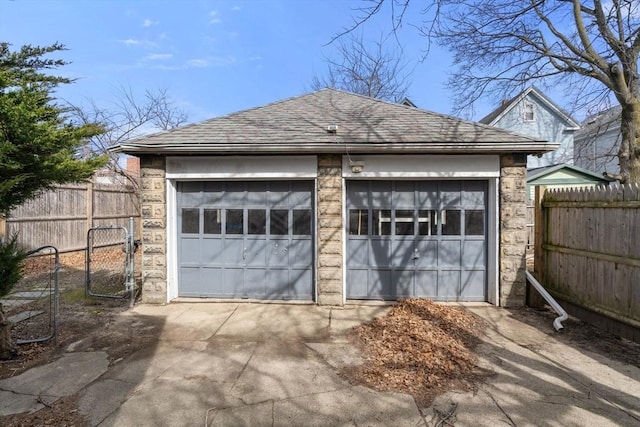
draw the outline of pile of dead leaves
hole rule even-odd
[[[479,337],[484,327],[481,319],[462,308],[437,304],[427,299],[406,299],[394,306],[386,316],[359,326],[354,329],[356,335],[363,347],[364,364],[344,372],[351,382],[368,386],[377,390],[401,392],[411,394],[420,405],[427,406],[437,395],[446,390],[455,389],[471,390],[480,378],[481,373],[477,366],[477,359],[472,351],[479,342]]]

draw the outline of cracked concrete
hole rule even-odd
[[[182,303],[162,306],[137,306],[130,315],[153,316],[164,321],[157,342],[108,367],[104,352],[71,352],[52,364],[30,370],[17,377],[0,381],[0,414],[31,411],[62,396],[79,393],[78,408],[92,426],[140,426],[240,425],[263,426],[286,425],[379,425],[410,426],[433,425],[444,418],[456,425],[482,426],[511,425],[579,426],[588,425],[611,426],[640,425],[640,370],[598,354],[582,351],[562,343],[544,330],[521,323],[502,309],[493,307],[468,308],[487,320],[490,326],[479,349],[480,366],[495,373],[473,393],[449,392],[437,398],[429,408],[419,408],[411,396],[398,393],[385,393],[350,384],[339,375],[340,368],[361,363],[360,355],[345,335],[352,326],[386,314],[387,306],[349,306],[341,310],[306,305],[213,303]]]
[[[5,379],[0,381],[0,415],[7,415],[25,412],[34,412],[62,397],[74,394],[101,376],[108,368],[107,353],[100,351],[83,353],[70,353],[49,364],[31,369],[17,376]]]

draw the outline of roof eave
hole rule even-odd
[[[549,152],[559,148],[559,144],[541,141],[521,143],[485,142],[481,143],[409,143],[331,144],[236,144],[214,145],[190,144],[158,144],[152,145],[125,143],[113,148],[113,152],[135,155],[140,154],[225,154],[301,154],[305,153],[322,154],[450,154],[480,154],[517,153],[538,154]]]

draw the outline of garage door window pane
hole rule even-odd
[[[266,234],[266,211],[262,209],[249,209],[248,212],[248,234],[257,235],[262,235]]]
[[[384,210],[374,209],[372,212],[373,226],[372,235],[381,236],[386,236],[391,235],[391,210]]]
[[[293,210],[293,235],[311,235],[311,210]]]
[[[226,226],[225,228],[226,234],[243,234],[243,210],[239,209],[228,209],[226,212]]]
[[[349,235],[368,235],[368,210],[364,209],[353,209],[349,211]]]
[[[182,208],[182,234],[195,234],[199,233],[199,209],[189,208]]]
[[[461,210],[442,210],[441,213],[442,231],[442,235],[461,235]]]
[[[220,209],[204,209],[204,234],[221,234],[221,214]]]
[[[465,210],[465,235],[484,235],[484,210]]]
[[[270,210],[270,235],[288,235],[288,210]]]
[[[419,228],[419,235],[424,235],[428,236],[437,234],[436,210],[419,210],[418,226]]]
[[[395,229],[395,235],[414,235],[414,210],[396,210]]]

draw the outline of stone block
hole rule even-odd
[[[341,268],[333,267],[326,267],[318,269],[318,278],[319,282],[318,284],[318,288],[321,289],[321,283],[324,281],[337,281],[341,282],[343,274]]]
[[[317,301],[318,305],[327,306],[343,306],[343,298],[342,294],[338,293],[327,293],[325,294],[319,294]]]
[[[319,219],[318,223],[319,229],[328,229],[335,230],[339,229],[342,230],[342,216],[332,216],[328,217],[324,216]]]
[[[161,270],[149,269],[150,270],[145,270],[143,273],[143,280],[158,279],[166,280],[166,275],[165,271]]]
[[[343,290],[343,283],[340,274],[340,279],[319,280],[318,285],[318,294],[337,293],[342,294]]]
[[[321,189],[318,193],[318,204],[336,204],[340,205],[342,200],[342,191],[338,188],[330,188],[326,189]]]
[[[142,265],[145,269],[148,268],[153,267],[154,263],[154,256],[152,255],[143,255],[142,258]]]
[[[319,240],[319,244],[322,245],[330,243],[335,243],[340,244],[342,240],[342,235],[343,231],[339,228],[327,228],[325,229],[319,229],[318,236]]]
[[[325,191],[328,189],[337,189],[342,190],[342,185],[343,179],[339,176],[322,176],[318,175],[318,191],[321,192]]]
[[[159,228],[164,229],[165,227],[165,220],[163,219],[143,219],[142,224],[143,230],[152,229],[157,229]]]
[[[342,253],[342,244],[340,243],[327,243],[325,242],[318,245],[319,256],[326,255],[341,255]]]
[[[162,255],[155,255],[151,258],[153,258],[153,266],[157,268],[164,269],[165,273],[166,271],[166,256]]]
[[[156,178],[160,178],[164,179],[165,175],[165,171],[164,168],[141,168],[141,178],[143,182],[148,179]]]
[[[165,201],[165,196],[164,192],[152,191],[143,191],[141,195],[141,199],[142,203],[164,203]]]
[[[319,216],[326,215],[334,215],[341,216],[341,208],[340,204],[335,203],[333,204],[319,204],[318,207],[318,212]]]
[[[143,254],[146,255],[164,255],[165,253],[165,247],[164,245],[154,244],[148,244],[143,246]]]
[[[342,256],[338,255],[324,255],[318,258],[318,265],[320,268],[327,267],[339,267],[341,268],[343,264],[343,260]]]

